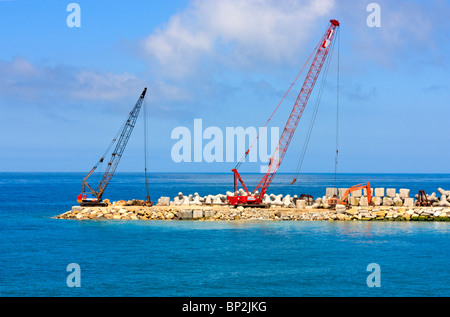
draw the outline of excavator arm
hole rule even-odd
[[[368,182],[365,184],[360,184],[352,186],[346,190],[341,200],[334,198],[329,199],[329,204],[331,205],[340,204],[347,205],[348,203],[348,198],[351,192],[357,191],[365,188],[367,192],[368,204],[371,204],[372,197],[370,183]]]

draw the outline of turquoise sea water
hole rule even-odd
[[[224,222],[180,221],[83,221],[53,219],[52,217],[68,210],[74,205],[84,174],[72,173],[0,173],[0,198],[2,202],[0,213],[0,296],[275,296],[450,296],[450,242],[450,222],[289,222],[242,221]],[[201,195],[223,193],[233,185],[231,174],[154,174],[151,178],[151,194],[154,201],[161,195],[173,197],[180,191],[186,194],[197,192]],[[374,187],[410,188],[413,195],[421,188],[430,193],[441,187],[450,190],[450,175],[380,174],[339,174],[339,188],[367,181]],[[323,195],[325,188],[334,186],[334,174],[305,174],[293,188],[285,186],[293,175],[279,174],[268,192],[279,193]],[[104,196],[113,200],[145,197],[142,173],[118,173],[113,179]],[[81,269],[81,288],[68,288],[66,281],[69,274],[66,269],[70,263],[78,263]],[[367,287],[367,267],[371,262],[380,265],[380,287]],[[258,175],[244,175],[248,183],[256,183]]]

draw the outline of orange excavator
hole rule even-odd
[[[370,206],[372,202],[371,199],[372,197],[370,183],[368,182],[365,184],[360,184],[352,186],[346,190],[341,200],[336,197],[333,197],[327,200],[330,207],[334,207],[338,204],[344,205],[348,205],[349,203],[348,198],[351,192],[364,189],[365,187],[367,194],[368,203]]]

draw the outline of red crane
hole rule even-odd
[[[340,24],[338,20],[330,20],[330,24],[320,41],[312,63],[296,101],[283,131],[276,149],[269,161],[268,171],[262,178],[251,195],[236,168],[232,170],[234,174],[234,186],[235,196],[228,196],[228,205],[249,204],[262,204],[262,199],[273,179],[284,157],[289,145],[315,84],[324,63],[330,50],[331,44],[335,36],[335,32]],[[237,180],[239,180],[248,196],[239,196],[236,194],[237,188]],[[259,196],[255,193],[260,189]],[[246,155],[249,154],[247,150]]]

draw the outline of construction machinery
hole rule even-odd
[[[103,202],[102,197],[104,192],[115,172],[134,127],[146,94],[147,88],[144,89],[135,105],[129,114],[125,122],[108,148],[105,153],[82,181],[82,193],[77,196],[77,201],[82,206],[106,206],[107,204]],[[104,160],[106,155],[112,147],[114,143],[116,143],[115,147],[102,178],[99,184],[95,188],[88,183],[88,180],[97,168]],[[146,201],[150,202],[150,197],[147,195]],[[120,132],[120,137],[118,138]]]
[[[427,195],[424,190],[419,190],[417,197],[416,206],[430,206],[432,205],[430,201],[428,199]]]
[[[349,205],[349,200],[348,200],[350,193],[355,191],[364,189],[366,190],[368,203],[370,206],[372,203],[372,196],[370,184],[368,181],[366,184],[360,184],[352,186],[345,191],[341,199],[337,198],[337,196],[333,197],[328,199],[328,205],[332,208],[336,206],[337,204],[344,205]]]
[[[278,169],[282,162],[295,131],[318,77],[330,50],[331,44],[335,36],[336,30],[340,24],[338,20],[330,20],[330,24],[316,47],[316,52],[302,87],[300,91],[278,143],[277,147],[269,161],[267,173],[263,176],[254,190],[250,193],[236,168],[232,169],[234,176],[234,196],[228,196],[228,205],[244,205],[249,204],[253,205],[262,204],[262,200]],[[242,184],[245,195],[238,195],[237,188],[237,180]],[[248,155],[250,149],[244,154]]]

